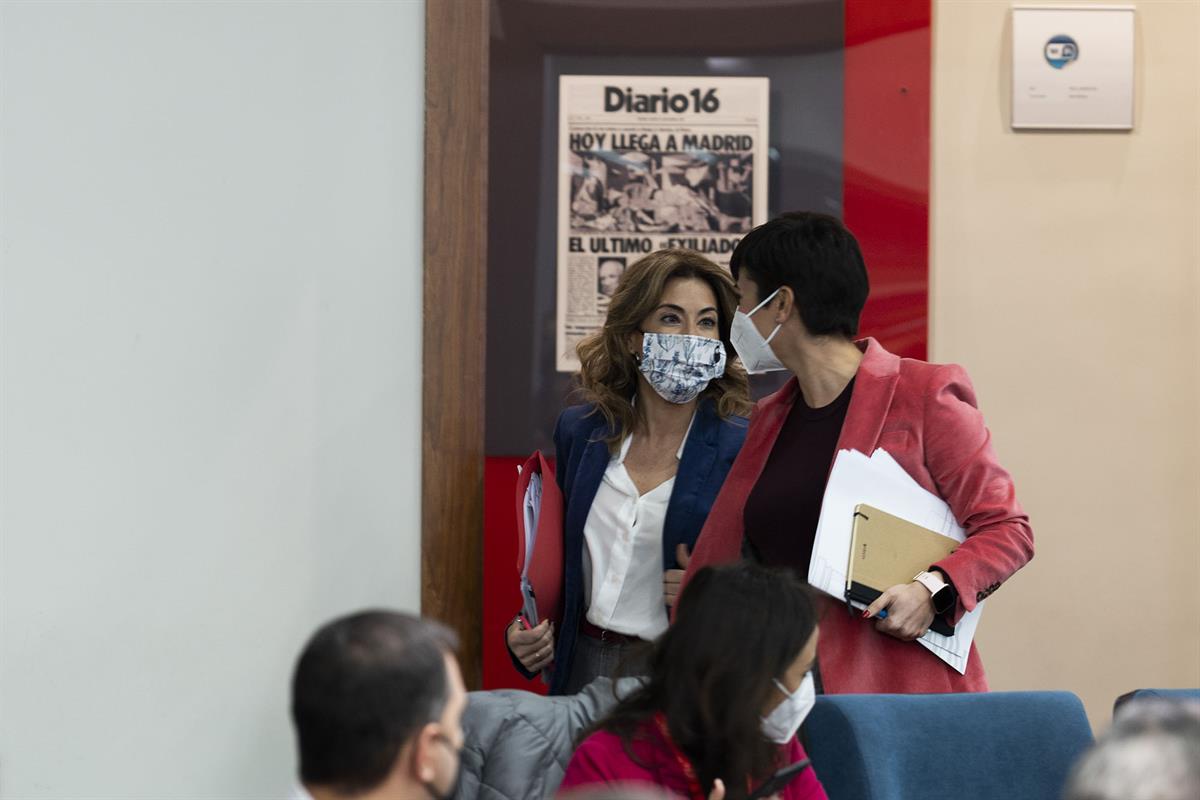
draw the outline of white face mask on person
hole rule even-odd
[[[731,324],[731,342],[748,374],[758,374],[786,369],[773,352],[769,344],[783,325],[779,323],[765,340],[749,318],[772,300],[781,289],[777,289],[748,313],[737,310]]]
[[[656,392],[668,402],[683,404],[695,399],[713,380],[723,377],[726,360],[724,345],[720,339],[700,336],[646,332],[643,336],[642,353],[638,368]]]
[[[795,693],[789,693],[786,687],[778,679],[773,682],[786,699],[762,719],[762,732],[769,740],[779,744],[786,744],[792,739],[815,704],[815,686],[812,673],[808,672]]]

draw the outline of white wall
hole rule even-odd
[[[0,793],[6,798],[263,798],[284,796],[295,769],[286,695],[292,662],[308,633],[330,616],[374,603],[412,609],[419,605],[419,524],[423,7],[420,2],[4,3],[2,8],[3,212],[0,608]]]
[[[1069,689],[1082,696],[1095,728],[1107,727],[1115,696],[1138,687],[1200,687],[1200,424],[1200,0],[1141,0],[1137,2],[1135,130],[1131,133],[1015,132],[1009,129],[1010,7],[1008,0],[938,0],[935,9],[932,236],[932,358],[963,363],[972,374],[1001,459],[1014,472],[1019,496],[1033,518],[1036,558],[990,600],[978,637],[993,689]]]

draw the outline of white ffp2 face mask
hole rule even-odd
[[[643,336],[643,348],[639,368],[649,383],[661,397],[672,403],[687,403],[694,399],[714,380],[723,376],[726,360],[724,345],[720,339],[692,335],[645,332]]]
[[[731,326],[731,342],[748,374],[759,374],[767,372],[787,369],[778,359],[770,347],[769,343],[781,329],[781,324],[777,325],[765,340],[749,318],[771,301],[781,289],[777,289],[748,313],[736,310]]]
[[[779,744],[787,744],[792,739],[815,704],[815,685],[811,671],[805,676],[795,693],[789,693],[786,687],[780,681],[775,680],[776,687],[784,694],[785,698],[768,716],[762,719],[762,732],[770,740]]]

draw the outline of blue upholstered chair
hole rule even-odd
[[[804,744],[831,800],[905,800],[927,797],[979,800],[1058,800],[1073,762],[1093,743],[1093,736],[1080,699],[1068,692],[1016,692],[928,695],[820,695],[803,728]]]
[[[1200,701],[1200,688],[1194,689],[1139,689],[1119,696],[1114,703],[1114,716],[1123,704],[1132,700],[1154,699],[1175,701],[1182,700]]]

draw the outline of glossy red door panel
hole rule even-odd
[[[924,359],[927,352],[928,250],[931,66],[931,4],[926,0],[915,2],[864,0],[845,0],[843,195],[844,220],[860,241],[871,277],[871,295],[862,320],[862,333],[877,337],[885,347],[901,355]]]

